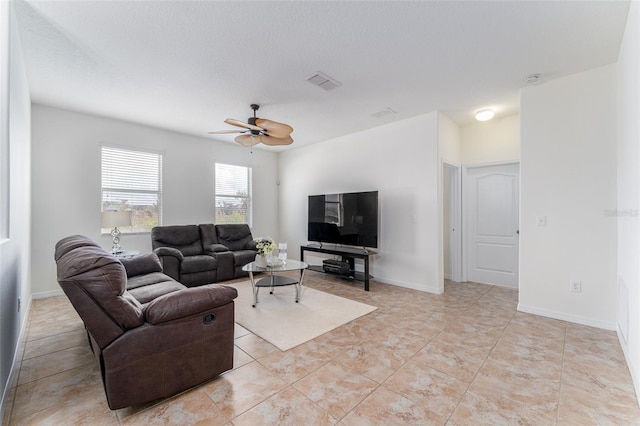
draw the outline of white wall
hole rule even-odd
[[[463,153],[462,136],[460,127],[445,115],[439,112],[438,113],[438,146],[439,156],[442,161],[452,165],[461,165],[463,158]]]
[[[640,85],[638,76],[640,76],[640,2],[631,2],[626,28],[620,50],[617,68],[617,95],[618,131],[617,146],[618,150],[617,197],[617,246],[618,260],[617,267],[619,287],[618,292],[618,333],[636,388],[636,394],[640,395],[640,219],[639,213],[640,203]]]
[[[55,243],[65,235],[82,234],[94,239],[108,249],[111,245],[111,236],[100,236],[101,144],[112,144],[130,148],[155,150],[163,153],[163,225],[213,223],[214,215],[214,163],[219,162],[253,167],[253,182],[254,236],[268,235],[278,238],[277,157],[275,153],[254,148],[253,153],[247,148],[238,145],[185,135],[121,121],[34,104],[32,110],[33,175],[32,260],[33,292],[40,296],[59,289],[56,279],[53,255]],[[125,235],[121,236],[121,245],[126,249],[151,251],[150,234]]]
[[[2,397],[0,409],[0,419],[2,419],[8,394],[13,383],[17,378],[15,371],[20,339],[24,334],[31,293],[31,279],[29,271],[30,225],[30,152],[30,95],[20,46],[16,19],[13,13],[9,13],[11,2],[1,2],[0,7],[0,39],[6,42],[10,31],[10,43],[3,46],[8,50],[0,49],[2,55],[8,54],[9,61],[2,61],[0,75],[9,75],[8,106],[9,114],[7,127],[4,116],[0,130],[5,133],[1,137],[8,137],[9,145],[9,173],[5,175],[4,170],[0,171],[2,178],[9,177],[9,189],[8,200],[2,199],[3,207],[8,203],[9,218],[8,237],[0,240],[0,393]],[[7,102],[6,91],[0,91],[2,95],[1,103]],[[18,299],[22,301],[18,311]]]
[[[523,89],[521,93],[521,213],[519,310],[614,330],[616,307],[616,221],[604,213],[616,207],[616,153],[615,148],[616,128],[615,65],[610,65]],[[572,293],[569,290],[570,280],[582,280],[582,293]],[[547,227],[536,227],[536,216],[547,216]]]
[[[438,237],[440,230],[438,196],[438,167],[437,114],[436,112],[280,153],[280,228],[282,240],[288,242],[290,257],[299,258],[298,246],[307,243],[307,204],[309,195],[316,194],[370,190],[379,190],[380,215],[379,254],[372,259],[372,273],[376,280],[425,291],[441,292],[441,272],[440,243]]]
[[[484,122],[479,122],[461,127],[461,151],[462,163],[466,165],[477,165],[490,163],[513,162],[520,160],[520,115],[512,115],[501,118],[497,118]]]

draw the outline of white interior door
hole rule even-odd
[[[518,287],[519,185],[519,163],[467,168],[466,212],[467,216],[467,280],[475,282],[497,284]]]

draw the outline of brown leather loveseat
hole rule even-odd
[[[234,288],[213,284],[189,289],[162,273],[162,267],[156,255],[151,253],[128,259],[118,260],[89,238],[76,235],[64,238],[56,244],[55,254],[58,282],[85,324],[91,348],[101,371],[109,408],[117,409],[172,395],[204,382],[233,367],[234,301],[238,293]]]

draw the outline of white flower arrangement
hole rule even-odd
[[[257,238],[255,239],[257,251],[260,256],[266,256],[270,253],[276,248],[276,244],[274,242],[269,236],[265,238]]]

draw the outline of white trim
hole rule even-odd
[[[628,351],[628,348],[621,335],[622,335],[619,325],[616,329],[616,333],[620,344],[622,348],[626,363],[631,375],[634,388],[636,395],[640,395],[640,378],[637,371],[634,367],[635,367],[635,363],[631,362]],[[640,399],[636,399],[639,406],[640,406]]]
[[[30,300],[26,308],[23,323],[22,323],[15,350],[11,367],[0,403],[0,418],[4,418],[5,410],[6,410],[9,396],[13,388],[17,386],[18,375],[21,364],[18,362],[22,360],[28,329],[30,311],[32,304],[32,300]]]
[[[44,292],[34,293],[32,294],[32,298],[33,300],[38,299],[42,299],[55,296],[59,296],[64,295],[64,293],[60,288],[59,290],[55,290]]]
[[[478,163],[464,165],[463,168],[467,169],[468,168],[473,168],[486,167],[497,166],[515,164],[520,164],[520,160],[506,160],[506,161]]]
[[[600,321],[577,315],[572,315],[557,311],[556,311],[519,304],[518,304],[517,310],[521,312],[529,313],[546,317],[583,325],[614,331],[616,330],[616,323],[614,322]]]
[[[442,294],[443,291],[437,286],[426,286],[422,284],[395,280],[376,276],[375,281],[376,282],[393,285],[396,286],[430,293],[435,294]]]

